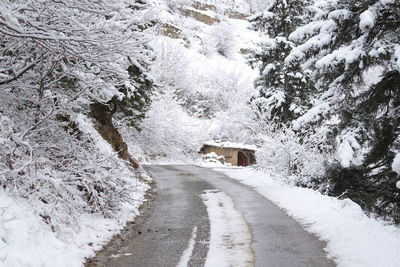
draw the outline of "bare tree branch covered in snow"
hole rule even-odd
[[[28,199],[54,232],[66,226],[72,229],[77,216],[83,213],[96,213],[110,218],[117,215],[123,203],[135,203],[135,193],[147,187],[136,179],[141,175],[121,161],[105,141],[99,148],[100,137],[83,113],[89,114],[89,104],[95,102],[106,103],[112,99],[134,94],[137,85],[130,79],[129,67],[133,65],[140,70],[142,64],[148,62],[150,55],[146,47],[148,42],[146,10],[144,2],[125,0],[110,1],[68,0],[37,1],[19,0],[0,1],[0,89],[2,96],[0,100],[0,187],[9,195]],[[125,85],[124,94],[118,89]]]
[[[40,96],[42,96],[44,88],[55,89],[62,83],[66,84],[70,82],[70,90],[74,91],[74,85],[81,90],[85,89],[87,94],[95,99],[105,101],[118,92],[115,87],[128,79],[127,69],[130,64],[129,59],[136,63],[141,60],[146,62],[147,56],[142,54],[143,50],[144,36],[138,28],[141,16],[134,15],[134,8],[129,6],[129,1],[103,1],[99,2],[87,1],[76,2],[71,0],[55,1],[20,1],[1,1],[0,6],[0,32],[2,33],[3,55],[0,67],[0,85],[14,86],[19,88],[30,89],[36,86]]]

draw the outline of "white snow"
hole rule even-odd
[[[230,266],[250,266],[254,261],[254,256],[250,244],[252,239],[250,230],[243,216],[234,206],[234,204],[231,198],[223,192],[216,190],[205,190],[201,197],[207,208],[210,222],[210,245],[205,264],[206,267],[210,267],[217,266],[221,267]]]
[[[362,40],[354,40],[351,45],[343,47],[342,47],[323,57],[316,62],[315,67],[320,69],[328,67],[328,66],[335,67],[337,63],[343,61],[347,64],[350,64],[362,57],[365,53],[365,51],[358,45],[360,44]]]
[[[177,265],[177,267],[184,267],[188,266],[188,264],[192,255],[196,239],[197,235],[197,227],[196,225],[193,229],[191,238],[189,241],[188,247],[185,250],[182,254],[179,262]]]
[[[55,234],[50,229],[32,209],[28,202],[23,200],[12,199],[0,190],[0,266],[80,266],[85,251],[71,245],[63,242],[57,238]]]
[[[228,141],[212,140],[204,142],[204,145],[206,145],[218,147],[223,148],[230,148],[243,149],[252,150],[254,151],[258,149],[257,146],[253,145],[246,144],[240,143],[236,143]]]
[[[375,24],[375,15],[372,11],[368,9],[369,10],[367,10],[360,14],[360,22],[359,26],[362,31],[364,31],[368,29],[371,29]]]
[[[330,107],[329,103],[323,102],[316,105],[314,106],[306,113],[293,122],[293,128],[294,130],[298,130],[310,123],[315,122],[319,120],[323,114],[325,114],[329,111],[331,107]]]
[[[342,21],[348,19],[352,14],[349,10],[343,9],[338,9],[340,10],[335,10],[329,13],[328,18],[331,19],[336,19],[340,21]]]
[[[150,186],[144,182],[140,182],[137,178],[137,174],[128,169],[121,160],[117,173],[121,179],[113,181],[110,178],[108,182],[121,182],[128,191],[127,196],[130,200],[121,200],[112,215],[98,212],[94,213],[84,212],[80,209],[72,209],[59,204],[63,199],[45,204],[38,198],[21,195],[11,195],[5,190],[0,190],[0,266],[18,266],[41,267],[64,266],[68,267],[81,266],[87,257],[95,256],[95,251],[100,250],[112,236],[116,234],[125,226],[126,222],[134,219],[139,213],[139,207],[145,200],[144,196]],[[111,155],[114,154],[111,147],[95,130],[89,119],[80,114],[75,120],[83,133],[90,136],[92,141],[98,146],[99,153],[106,155],[105,159],[110,161],[118,161]],[[63,188],[59,174],[55,172],[50,172],[47,177],[42,177],[57,187]],[[102,174],[100,170],[97,174],[100,178]],[[141,176],[146,179],[144,172]],[[65,193],[74,193],[69,191]],[[77,202],[77,206],[81,205]]]
[[[398,174],[399,176],[400,174],[400,153],[398,153],[393,160],[392,166],[392,170]]]
[[[143,195],[137,194],[134,197],[139,200],[136,207],[126,205],[121,207],[121,211],[117,219],[108,219],[100,215],[84,214],[75,222],[76,233],[66,232],[69,229],[57,229],[57,232],[53,232],[48,224],[46,224],[40,214],[32,208],[32,204],[25,199],[17,199],[9,197],[5,192],[0,191],[0,266],[18,266],[41,267],[63,266],[68,267],[81,266],[86,257],[90,257],[95,255],[95,251],[101,249],[103,245],[122,229],[128,220],[132,220],[134,216],[138,214],[138,205],[144,201]]]
[[[261,172],[248,168],[239,169],[225,168],[216,168],[215,170],[226,174],[230,177],[255,188],[255,190],[284,210],[301,224],[308,231],[314,234],[327,243],[326,250],[329,258],[333,259],[340,267],[373,267],[380,266],[391,267],[400,266],[400,229],[375,219],[369,218],[356,203],[348,199],[341,200],[321,194],[313,190],[284,184],[270,173]]]
[[[96,131],[90,119],[84,115],[79,113],[75,120],[78,125],[80,130],[85,134],[90,136],[96,146],[102,153],[107,155],[111,155],[114,153],[116,153],[113,149],[111,145],[102,138],[100,134]]]
[[[212,165],[215,167],[220,167],[224,165],[229,166],[231,166],[231,163],[225,163],[225,157],[223,156],[219,156],[214,152],[213,152],[203,155],[199,158],[194,161],[194,164],[198,166],[202,166],[207,167]]]
[[[348,132],[339,137],[338,145],[337,150],[336,157],[339,161],[343,167],[347,168],[348,167],[353,163],[357,163],[356,160],[356,150],[360,149],[361,147],[357,141],[355,137],[357,135],[353,132]]]
[[[138,214],[138,205],[135,207],[122,206],[120,215],[118,219],[107,219],[100,215],[83,214],[75,223],[76,233],[64,232],[68,229],[58,229],[57,232],[53,232],[48,224],[44,222],[42,217],[32,208],[32,204],[25,199],[15,199],[10,197],[4,192],[0,190],[0,266],[9,266],[50,267],[54,266],[65,267],[81,266],[86,257],[90,257],[95,255],[95,251],[101,249],[103,245],[122,229],[128,220],[132,220],[134,216]],[[144,201],[143,196],[136,195],[139,204]]]

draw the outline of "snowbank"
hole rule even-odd
[[[250,169],[215,168],[214,170],[224,173],[230,177],[248,185],[283,209],[292,217],[301,223],[306,230],[314,234],[327,243],[326,249],[329,258],[334,260],[341,267],[354,267],[383,266],[390,267],[400,266],[400,229],[394,226],[387,225],[383,222],[368,217],[357,204],[348,199],[340,200],[336,198],[323,195],[313,190],[291,186],[281,182],[271,174]]]
[[[122,229],[128,220],[132,220],[135,215],[139,214],[138,210],[139,206],[144,200],[144,192],[148,189],[143,186],[142,193],[137,193],[135,197],[138,201],[136,206],[127,205],[122,207],[118,219],[109,219],[97,214],[83,214],[75,223],[76,232],[72,233],[66,229],[57,229],[57,231],[53,231],[50,226],[44,222],[44,218],[32,207],[32,204],[25,199],[17,199],[9,197],[5,192],[0,191],[0,266],[10,266],[51,267],[53,266],[64,267],[82,266],[85,258],[90,257],[95,255],[95,251],[101,249],[103,245]]]
[[[42,220],[31,208],[29,204],[26,200],[16,200],[9,197],[4,192],[0,191],[0,266],[80,266],[85,253],[85,248],[81,252],[79,248],[61,241]]]

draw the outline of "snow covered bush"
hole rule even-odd
[[[206,48],[207,54],[212,54],[217,53],[223,56],[228,58],[232,56],[234,52],[235,42],[235,38],[233,34],[232,27],[229,23],[225,21],[221,21],[221,22],[215,25],[211,26],[209,39],[207,37]]]
[[[173,90],[178,94],[184,94],[194,86],[192,71],[190,68],[191,56],[187,53],[183,44],[163,37],[159,37],[152,41],[153,50],[155,51],[156,57],[151,66],[151,75],[160,87],[160,91]]]
[[[320,178],[324,175],[325,165],[330,156],[320,142],[317,135],[306,132],[295,132],[291,127],[283,126],[277,127],[271,124],[263,133],[260,137],[262,144],[261,148],[256,151],[256,156],[257,166],[262,169],[269,169],[282,176],[286,181],[300,185],[307,186],[312,186],[311,180]]]
[[[32,146],[25,140],[23,140],[23,133],[14,133],[14,125],[12,121],[8,117],[4,116],[0,116],[0,171],[0,185],[3,189],[7,187],[7,179],[9,183],[13,182],[17,185],[20,183],[12,178],[6,178],[7,173],[8,175],[20,177],[24,176],[26,171],[30,168],[33,163],[33,155]]]
[[[0,64],[0,86],[15,86],[20,89],[37,90],[39,95],[43,94],[44,87],[53,91],[62,89],[62,94],[68,94],[72,97],[78,97],[83,94],[99,101],[108,101],[113,95],[120,95],[116,87],[129,81],[128,67],[132,64],[141,65],[137,62],[147,61],[147,55],[143,53],[146,40],[144,33],[137,28],[147,20],[141,21],[144,11],[135,11],[135,6],[124,0],[99,2],[63,0],[54,2],[50,5],[45,1],[13,1],[5,0],[0,3],[0,29],[3,35],[2,40],[2,50],[4,57]]]
[[[135,201],[132,197],[139,184],[131,177],[136,171],[127,167],[110,148],[106,154],[98,150],[90,135],[83,134],[76,123],[59,115],[45,121],[32,132],[21,131],[21,125],[15,125],[9,118],[2,116],[0,121],[1,125],[0,132],[1,151],[0,160],[0,188],[12,196],[26,198],[38,209],[42,218],[51,226],[54,231],[65,227],[74,229],[73,224],[77,216],[83,213],[97,213],[109,217],[113,217],[123,203],[131,203]],[[90,131],[95,132],[94,127]]]
[[[83,118],[71,118],[67,121],[61,122],[66,117],[49,118],[34,130],[27,132],[23,121],[14,121],[1,115],[0,143],[0,266],[54,266],[80,266],[84,260],[96,250],[119,229],[136,214],[139,204],[143,202],[144,193],[150,186],[145,182],[139,181],[140,173],[132,169],[116,156],[111,147],[102,139],[91,125],[90,120]]]
[[[176,161],[182,160],[185,161],[192,159],[196,156],[197,149],[201,144],[207,134],[206,125],[203,121],[190,116],[175,99],[172,92],[166,92],[161,95],[154,95],[153,103],[141,125],[142,130],[136,133],[139,141],[146,152],[147,156],[153,160],[157,160],[165,158],[172,159]]]

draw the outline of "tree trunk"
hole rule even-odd
[[[101,103],[95,103],[90,105],[91,111],[91,116],[96,120],[97,124],[97,129],[101,136],[109,143],[110,143],[114,150],[118,152],[118,156],[123,159],[130,163],[130,165],[136,169],[140,166],[138,164],[129,154],[127,145],[118,131],[113,124],[112,120],[111,113],[109,106]]]

